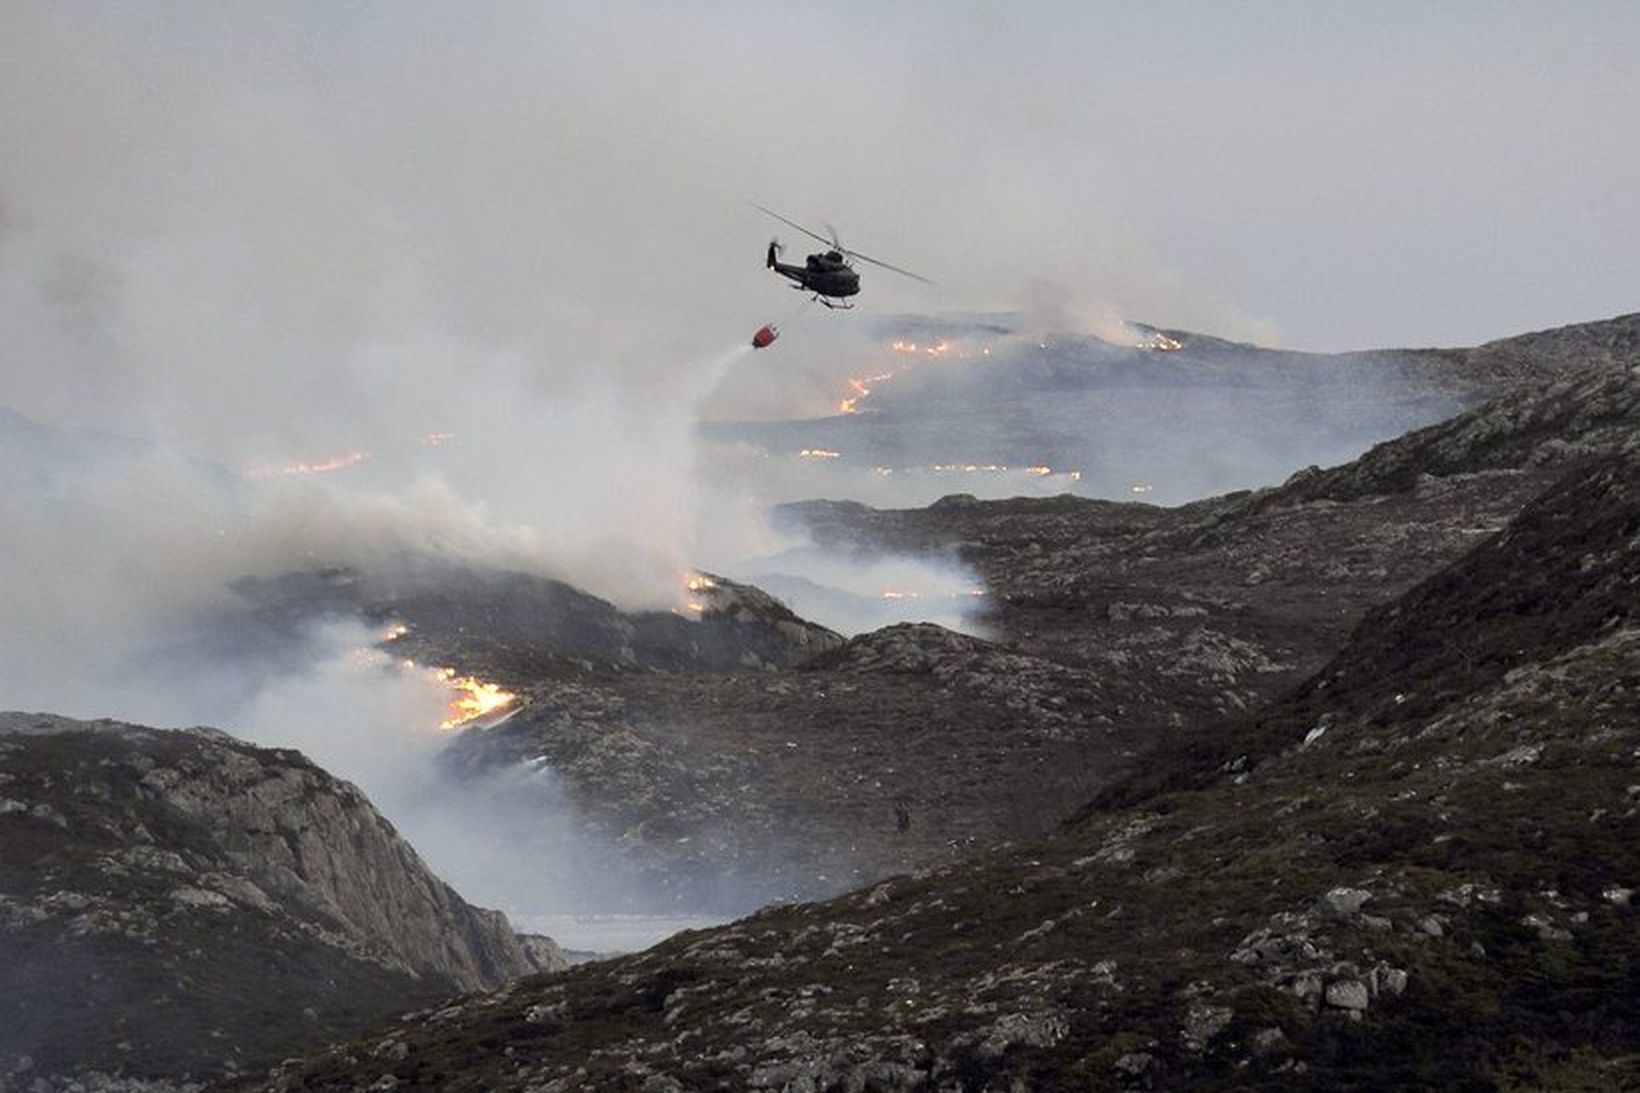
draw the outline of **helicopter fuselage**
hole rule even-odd
[[[860,289],[859,275],[837,251],[809,255],[803,265],[782,263],[775,256],[775,247],[771,245],[768,257],[768,268],[793,281],[794,287],[812,292],[823,299],[840,299],[859,294]]]
[[[852,307],[845,299],[860,293],[860,278],[850,260],[863,261],[892,271],[908,278],[934,284],[925,277],[843,246],[835,230],[828,227],[829,238],[756,203],[750,203],[755,208],[827,246],[826,251],[808,255],[803,265],[787,264],[777,260],[782,248],[778,240],[771,240],[767,252],[766,267],[794,282],[795,288],[812,292],[817,300],[829,307],[847,309]]]

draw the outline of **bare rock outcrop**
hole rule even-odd
[[[26,1074],[30,1083],[54,1073],[99,1072],[142,1079],[206,1075],[261,1063],[313,1039],[339,1034],[401,1006],[455,990],[485,989],[542,968],[541,954],[527,952],[500,913],[471,907],[429,870],[355,787],[332,777],[294,751],[257,748],[214,730],[163,731],[109,721],[84,722],[46,714],[0,713],[0,824],[7,852],[0,875],[0,1072]]]

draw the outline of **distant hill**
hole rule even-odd
[[[1326,355],[1265,348],[1133,323],[1126,344],[1084,334],[1023,335],[1007,316],[943,322],[906,318],[880,323],[880,347],[851,364],[859,379],[838,389],[841,414],[806,420],[711,423],[701,428],[706,439],[726,445],[748,445],[768,455],[768,464],[738,468],[784,501],[808,497],[851,498],[891,504],[920,504],[956,490],[990,498],[1058,492],[1122,500],[1138,489],[1149,502],[1177,504],[1240,488],[1274,485],[1296,465],[1346,463],[1374,444],[1451,416],[1537,369],[1596,350],[1614,358],[1629,351],[1630,319],[1458,350],[1381,350]],[[803,459],[802,452],[832,453],[823,459]]]

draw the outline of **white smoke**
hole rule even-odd
[[[745,560],[729,571],[733,577],[751,582],[778,596],[797,613],[850,637],[902,622],[928,622],[982,638],[990,634],[984,620],[990,595],[981,577],[955,560],[904,557],[877,553],[837,553],[803,545],[763,558]]]
[[[741,15],[501,4],[460,11],[397,5],[8,4],[0,60],[0,404],[48,427],[12,422],[0,451],[0,705],[179,724],[206,722],[307,750],[367,787],[409,829],[431,739],[404,735],[433,699],[422,684],[350,668],[354,634],[311,637],[294,668],[200,652],[196,624],[233,603],[232,580],[415,551],[550,574],[629,607],[666,604],[686,566],[771,550],[755,496],[734,479],[702,487],[693,430],[698,405],[733,368],[747,368],[746,338],[792,306],[792,294],[759,268],[768,228],[740,199],[774,194],[794,216],[846,215],[850,242],[936,276],[959,270],[942,303],[991,306],[1040,269],[1114,299],[1129,282],[1134,302],[1180,299],[1130,238],[1094,216],[1072,242],[1039,245],[1050,223],[1040,191],[998,199],[993,177],[964,171],[971,141],[938,134],[939,163],[903,172],[906,121],[878,108],[914,84],[825,15],[797,14],[779,28],[830,58],[825,132],[795,132],[787,61],[746,36]],[[874,307],[929,306],[927,289],[867,273]],[[321,477],[246,477],[246,472],[328,460],[361,452],[354,464]],[[793,331],[757,367],[778,369]],[[1097,277],[1079,278],[1085,255],[1097,255]]]

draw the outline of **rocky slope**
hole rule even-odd
[[[618,670],[706,671],[787,666],[841,643],[839,635],[801,618],[759,590],[718,577],[695,575],[700,610],[687,617],[669,611],[622,612],[609,602],[552,579],[517,572],[473,570],[441,560],[408,557],[367,568],[338,567],[268,579],[245,579],[235,586],[249,611],[223,619],[222,626],[245,638],[272,643],[323,616],[349,616],[402,627],[394,651],[440,662],[481,662],[517,675],[550,674],[567,664],[598,662]]]
[[[954,553],[980,569],[991,589],[993,642],[911,626],[860,637],[790,672],[603,679],[603,715],[643,739],[646,707],[683,715],[664,738],[675,767],[750,745],[754,759],[726,774],[720,793],[749,819],[818,812],[807,800],[875,802],[871,824],[797,822],[815,838],[897,848],[924,869],[825,903],[771,908],[731,927],[684,935],[647,953],[450,1005],[283,1071],[271,1087],[630,1089],[1621,1088],[1636,1079],[1635,843],[1640,667],[1637,361],[1593,355],[1581,366],[1553,355],[1540,378],[1445,425],[1385,444],[1350,466],[1174,510],[1071,499],[982,503],[956,498],[920,511],[818,503],[791,510],[834,546]],[[1053,810],[1052,778],[1079,768],[1090,801],[1061,834],[995,847],[1019,815]],[[931,799],[979,833],[960,847],[918,843]],[[851,784],[909,767],[892,803]],[[501,754],[504,733],[466,740],[475,753]],[[549,718],[519,736],[550,747]],[[962,732],[981,710],[997,718],[987,732]],[[1609,329],[1579,335],[1622,345]]]
[[[1326,525],[1357,505],[1362,526],[1446,496],[1464,515],[1497,522],[1409,563],[1387,542],[1338,564],[1384,571],[1346,602],[1342,642],[1293,652],[1320,671],[1249,713],[1198,711],[1169,746],[1152,748],[1059,834],[883,882],[826,903],[773,907],[729,927],[682,935],[646,953],[450,1003],[283,1070],[259,1087],[282,1089],[1192,1089],[1626,1089],[1640,1082],[1640,938],[1632,906],[1639,870],[1640,757],[1640,458],[1616,430],[1605,440],[1546,432],[1507,465],[1454,463],[1443,481],[1414,481],[1342,501],[1304,496],[1235,499],[1198,510],[1178,526],[1129,531],[1157,549],[1117,551],[1133,574],[1173,566],[1238,541],[1265,562],[1285,520]],[[1240,612],[1209,608],[1207,619],[1257,620],[1274,637],[1281,612],[1267,586],[1326,592],[1332,546],[1319,557],[1278,558],[1256,582],[1236,551],[1221,555],[1216,588],[1236,588]],[[928,658],[908,641],[845,647],[814,670],[920,670],[976,653],[966,641]],[[1176,603],[1120,594],[1095,600],[1090,582],[1065,590],[1099,626],[1168,623]],[[1530,456],[1548,446],[1580,455],[1552,472]],[[1076,650],[1069,622],[1044,642]],[[1476,422],[1526,420],[1495,406]],[[1592,383],[1587,398],[1617,397]]]
[[[457,990],[493,989],[512,977],[558,964],[549,947],[521,944],[500,914],[470,907],[434,876],[355,788],[324,773],[296,752],[255,748],[213,730],[163,731],[106,721],[84,722],[40,714],[2,713],[0,728],[0,1088],[50,1089],[85,1071],[170,1081],[262,1066],[305,1044],[360,1027],[397,1008]]]
[[[680,663],[678,656],[633,656],[642,643],[561,636],[548,605],[475,610],[500,593],[397,596],[350,593],[378,616],[414,619],[404,647],[418,657],[497,679],[523,699],[521,710],[498,729],[466,731],[451,752],[451,769],[462,773],[547,763],[585,821],[648,875],[652,889],[691,908],[740,911],[772,898],[817,898],[878,877],[946,862],[1000,839],[1035,837],[1155,752],[1177,752],[1221,722],[1258,708],[1324,665],[1366,612],[1447,565],[1500,528],[1576,460],[1623,448],[1640,430],[1634,375],[1610,355],[1633,323],[1627,319],[1526,339],[1551,345],[1540,380],[1450,421],[1384,444],[1339,469],[1303,471],[1279,487],[1170,508],[1069,497],[982,502],[956,495],[922,509],[880,510],[847,501],[786,505],[781,514],[835,554],[892,552],[958,560],[981,576],[987,641],[925,626],[893,628],[849,641],[798,624],[742,586],[701,591],[703,623],[670,616],[671,650],[691,649],[690,631],[734,633],[741,653],[688,662],[717,670],[655,670]],[[605,605],[597,633],[635,632]],[[1574,347],[1591,346],[1580,371]]]

